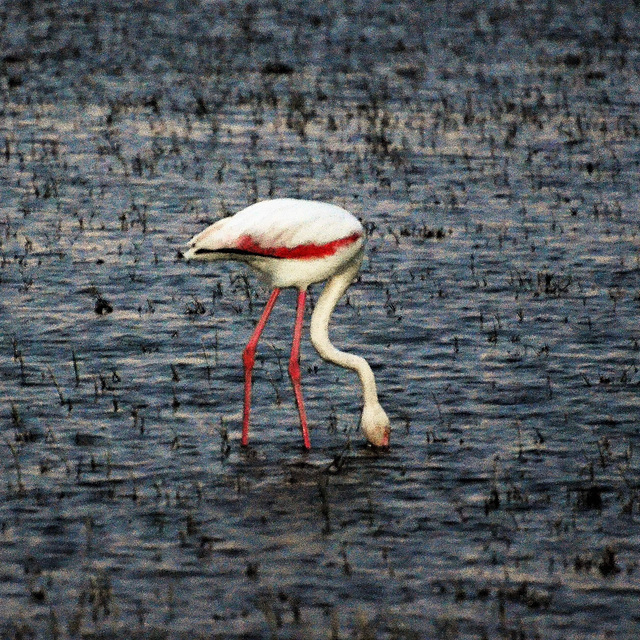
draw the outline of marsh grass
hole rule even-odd
[[[0,497],[0,637],[197,637],[414,638],[633,638],[637,636],[638,546],[638,277],[638,7],[629,2],[414,3],[399,0],[378,5],[263,2],[155,4],[113,2],[94,7],[45,2],[3,8],[0,55],[0,382],[4,451]],[[184,265],[178,255],[193,233],[259,199],[283,196],[315,198],[341,204],[363,220],[368,251],[361,274],[336,309],[330,331],[336,346],[368,357],[393,426],[392,449],[384,455],[364,446],[358,433],[360,402],[355,377],[320,360],[306,341],[302,346],[303,384],[311,424],[312,452],[301,454],[296,412],[284,367],[291,343],[292,309],[279,305],[257,353],[251,448],[239,448],[242,395],[241,352],[265,302],[265,288],[236,265]],[[310,290],[309,311],[320,290]]]

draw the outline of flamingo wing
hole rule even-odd
[[[268,257],[300,259],[326,257],[362,238],[364,234],[363,227],[357,219],[342,208],[332,204],[292,199],[276,199],[253,204],[231,217],[218,221],[193,238],[188,252],[193,256],[211,253],[245,254]]]

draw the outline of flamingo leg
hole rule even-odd
[[[241,442],[242,446],[248,446],[249,428],[249,421],[251,401],[252,372],[255,361],[255,354],[258,342],[277,299],[280,292],[280,288],[275,288],[271,294],[255,329],[243,353],[244,375],[244,401],[243,422],[242,437]]]
[[[289,373],[292,383],[299,415],[305,450],[311,449],[306,415],[301,387],[300,360],[300,346],[306,298],[306,290],[300,290],[298,295],[296,319],[295,323],[293,341],[289,365]]]

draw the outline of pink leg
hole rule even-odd
[[[300,422],[304,444],[304,448],[308,450],[311,448],[306,415],[301,387],[301,378],[299,362],[300,360],[300,346],[306,298],[306,290],[300,290],[298,296],[296,319],[294,330],[293,342],[289,364],[289,373],[293,387],[300,418]]]
[[[275,288],[271,294],[258,323],[243,353],[244,375],[244,401],[243,422],[242,437],[241,442],[242,446],[248,446],[249,426],[249,421],[251,401],[252,371],[255,360],[255,355],[257,344],[277,299],[281,289]]]

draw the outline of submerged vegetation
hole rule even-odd
[[[6,3],[0,10],[0,426],[5,454],[0,465],[0,635],[1,638],[271,638],[621,639],[638,637],[640,577],[638,419],[640,312],[639,120],[640,50],[637,2],[507,1],[284,3],[277,0],[229,2],[49,2]],[[293,311],[278,307],[257,356],[252,447],[239,448],[242,367],[237,354],[253,329],[267,292],[238,266],[185,266],[177,253],[195,232],[259,199],[288,196],[334,201],[363,219],[370,245],[362,274],[335,312],[349,317],[331,327],[334,342],[371,355],[385,408],[393,421],[392,449],[382,456],[364,447],[357,431],[353,375],[325,364],[305,343],[301,361],[314,449],[303,457],[285,368]]]

